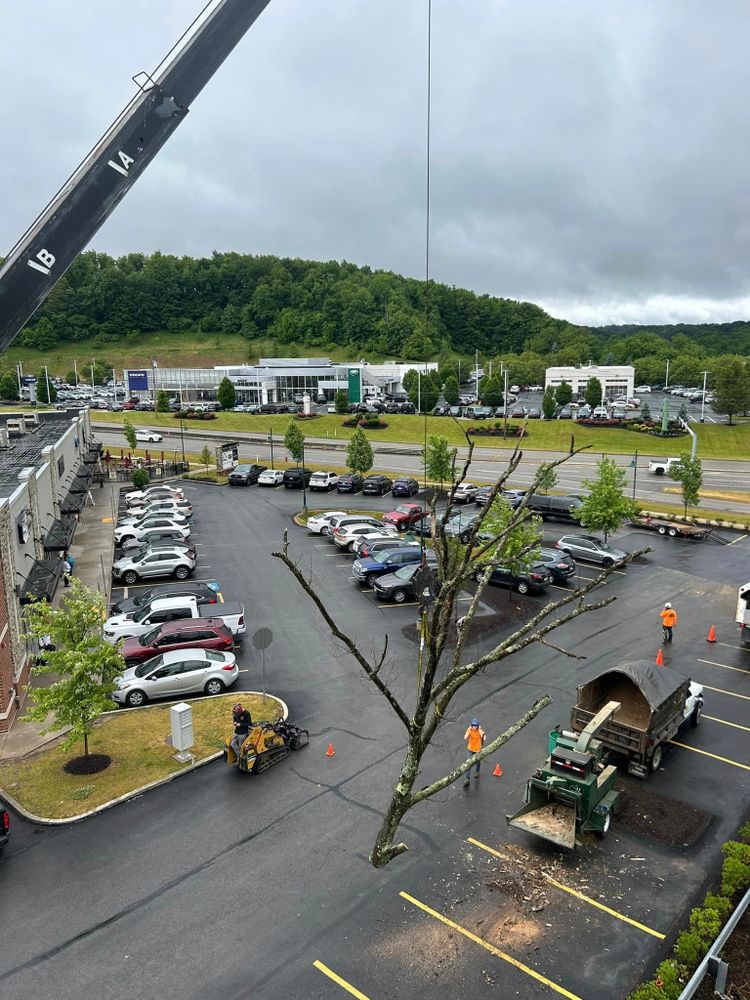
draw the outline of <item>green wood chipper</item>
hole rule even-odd
[[[617,773],[616,768],[603,762],[605,749],[595,736],[620,708],[620,704],[613,701],[604,706],[579,735],[555,732],[551,734],[549,755],[545,762],[526,783],[524,806],[514,814],[506,817],[509,825],[526,831],[560,846],[571,849],[575,847],[577,834],[590,831],[602,838],[608,833],[612,816],[620,794],[614,789]]]

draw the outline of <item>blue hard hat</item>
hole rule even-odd
[[[473,719],[471,722],[471,727],[479,727],[479,722],[477,719]]]

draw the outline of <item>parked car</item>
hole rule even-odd
[[[362,485],[362,494],[370,494],[384,495],[392,489],[393,481],[388,477],[384,475],[368,475],[365,479]]]
[[[223,651],[231,651],[234,646],[234,640],[231,632],[226,627],[221,619],[208,618],[168,622],[157,626],[142,635],[124,639],[120,650],[127,668],[144,662],[161,653],[190,649],[213,649]]]
[[[635,387],[634,392],[640,394],[651,394],[652,390],[651,386],[643,384],[645,385],[640,385]]]
[[[396,509],[383,515],[382,521],[384,525],[392,525],[399,531],[404,531],[414,523],[422,519],[426,512],[423,506],[417,503],[405,503],[399,505]]]
[[[379,522],[373,518],[367,518],[359,521],[341,524],[337,527],[333,535],[333,540],[336,545],[351,552],[358,537],[365,534],[371,534],[373,529],[384,530],[384,526]],[[397,534],[394,528],[394,536]]]
[[[194,570],[196,563],[195,557],[189,557],[184,551],[175,549],[160,549],[149,551],[142,555],[136,556],[130,553],[124,554],[121,558],[114,561],[112,567],[112,574],[115,579],[122,580],[124,584],[129,585],[135,584],[138,580],[156,577],[173,576],[182,581]]]
[[[352,566],[352,574],[355,580],[362,584],[371,585],[376,577],[394,572],[402,566],[421,561],[421,548],[417,546],[405,546],[398,549],[385,550],[375,553],[372,557],[355,560]]]
[[[541,419],[542,415],[540,408],[531,408],[526,412],[527,419]]]
[[[435,405],[431,415],[439,417],[444,416],[448,416],[450,412],[450,406],[445,404]]]
[[[560,409],[557,415],[557,419],[572,419],[573,413],[571,404],[564,404]]]
[[[400,404],[400,408],[399,412],[406,414],[416,414],[416,409],[415,405],[411,402],[404,402]]]
[[[493,409],[490,407],[473,405],[466,408],[465,414],[466,418],[479,420],[492,418],[493,414]]]
[[[197,553],[193,544],[176,531],[169,529],[154,528],[143,534],[142,538],[127,538],[123,540],[120,547],[123,555],[127,553],[145,552],[149,549],[153,549],[173,547],[184,551],[194,557]]]
[[[410,477],[398,477],[393,481],[392,492],[392,496],[403,496],[410,497],[419,493],[419,485],[415,479]]]
[[[449,409],[449,416],[456,418],[461,418],[464,414],[464,408],[459,405],[452,405]]]
[[[541,548],[539,551],[539,557],[538,561],[543,564],[551,575],[553,582],[560,583],[565,582],[576,573],[576,565],[574,560],[571,556],[553,548]]]
[[[528,391],[533,392],[542,392],[544,391],[544,387],[540,385],[530,385]]]
[[[327,512],[309,517],[307,521],[307,527],[308,531],[314,534],[327,535],[331,533],[331,521],[333,518],[346,516],[346,511],[328,511]]]
[[[578,407],[576,415],[576,419],[587,419],[591,417],[592,412],[592,408],[589,404],[585,403]]]
[[[594,408],[592,412],[592,419],[596,420],[599,419],[608,419],[609,414],[607,408],[601,405]]]
[[[0,799],[0,851],[8,844],[10,837],[10,816],[7,809],[2,801]]]
[[[159,499],[163,499],[167,497],[178,499],[184,499],[184,494],[182,488],[165,485],[151,486],[143,490],[137,490],[126,493],[125,498],[127,506],[142,506],[150,500]]]
[[[510,415],[514,419],[525,418],[527,412],[526,407],[523,406],[514,408]]]
[[[156,626],[173,621],[220,619],[230,631],[237,641],[241,641],[246,630],[244,606],[236,602],[226,602],[219,605],[199,605],[195,598],[189,596],[185,597],[159,598],[130,614],[111,615],[105,622],[103,628],[103,636],[106,641],[114,644],[119,640],[144,634]]]
[[[445,534],[449,537],[458,537],[461,542],[465,544],[469,541],[471,529],[478,519],[480,515],[477,513],[470,513],[461,511],[450,517],[445,526]]]
[[[177,512],[181,512],[183,516],[190,517],[193,511],[191,502],[187,498],[168,495],[162,496],[155,496],[144,499],[142,502],[135,502],[128,505],[128,515],[138,515],[146,510],[150,511],[165,510],[169,508]]]
[[[454,501],[458,503],[464,503],[475,500],[476,496],[480,489],[479,485],[466,481],[464,481],[456,487],[454,494]]]
[[[162,516],[167,517],[184,526],[192,515],[192,507],[189,514],[183,509],[179,509],[169,501],[164,503],[155,503],[143,508],[136,508],[131,512],[117,520],[117,526],[138,525],[149,519]]]
[[[385,600],[392,600],[396,603],[403,603],[409,599],[415,599],[414,576],[422,564],[418,562],[413,562],[399,568],[395,572],[377,576],[373,582],[373,588],[378,598]],[[431,553],[427,558],[427,565],[434,570],[437,565],[437,560]]]
[[[401,548],[408,545],[421,545],[418,541],[407,542],[394,533],[386,534],[379,532],[360,535],[355,542],[352,550],[357,557],[367,558],[376,552],[397,548]]]
[[[163,440],[163,436],[157,432],[144,428],[139,428],[135,430],[135,435],[136,441],[155,443],[161,442]],[[140,408],[140,403],[136,408],[136,409]],[[151,409],[151,406],[146,408]]]
[[[329,491],[335,488],[338,482],[338,475],[331,471],[317,471],[312,474],[309,481],[310,491],[321,490]]]
[[[356,473],[347,473],[339,476],[336,489],[340,493],[357,493],[361,491],[364,480],[364,477]]]
[[[583,560],[599,563],[606,567],[612,566],[626,558],[627,553],[606,543],[602,539],[589,535],[564,535],[555,543],[555,547],[568,554]]]
[[[537,561],[527,569],[521,570],[515,570],[507,567],[499,566],[494,567],[489,577],[488,583],[509,587],[521,594],[537,592],[543,589],[552,582],[551,574],[543,563]],[[482,579],[484,571],[480,566],[476,571],[475,576],[478,581]]]
[[[136,667],[128,668],[116,680],[117,687],[112,696],[116,702],[136,707],[156,698],[163,697],[171,698],[191,693],[221,694],[237,680],[239,670],[234,653],[208,649],[186,649],[161,654]]]
[[[273,487],[281,485],[283,481],[284,474],[282,470],[266,469],[265,471],[259,474],[257,482],[258,486],[269,486]]]
[[[563,497],[534,494],[529,497],[527,505],[528,509],[539,516],[544,520],[549,518],[571,522],[578,522],[576,513],[582,505],[580,499],[572,497]]]
[[[509,391],[517,395],[521,392],[521,389],[519,385],[514,384],[510,386]]]
[[[186,596],[194,596],[199,604],[212,604],[221,603],[223,599],[218,581],[211,581],[207,583],[189,583],[159,584],[149,588],[141,589],[134,597],[124,598],[112,604],[110,610],[110,614],[118,614],[129,613],[161,597]]]
[[[184,539],[188,538],[191,533],[190,527],[185,523],[181,523],[166,516],[153,516],[136,525],[124,525],[116,527],[114,531],[114,539],[116,546],[129,538],[146,539],[151,529],[164,529],[175,532]]]
[[[301,488],[308,486],[312,475],[312,471],[303,467],[296,467],[298,468],[288,469],[283,473],[283,486],[288,489]]]
[[[381,521],[371,516],[361,513],[346,513],[331,516],[329,523],[330,529],[327,536],[332,540],[337,529],[352,524],[366,522],[372,522],[374,530],[386,531]]]
[[[230,486],[248,486],[252,484],[257,484],[259,477],[268,467],[257,464],[238,464],[232,471],[227,479]]]

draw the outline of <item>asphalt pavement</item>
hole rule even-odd
[[[720,863],[719,844],[733,834],[750,807],[749,663],[734,634],[736,585],[746,582],[750,540],[734,534],[731,545],[689,542],[624,530],[615,539],[624,548],[654,547],[599,590],[618,598],[611,606],[578,618],[555,633],[555,641],[584,659],[571,659],[548,647],[533,647],[482,674],[463,689],[422,767],[421,785],[464,757],[462,738],[468,719],[477,715],[491,739],[546,691],[554,703],[485,766],[480,782],[464,792],[460,782],[411,812],[401,832],[411,851],[377,872],[366,861],[404,749],[400,724],[358,668],[337,645],[286,569],[270,556],[288,529],[292,550],[341,624],[374,652],[388,635],[387,677],[407,706],[414,694],[415,608],[383,606],[349,579],[350,557],[290,522],[302,499],[297,491],[188,484],[200,561],[195,578],[219,578],[226,598],[245,603],[249,634],[262,625],[275,632],[267,657],[269,689],[288,702],[292,720],[311,730],[311,744],[261,776],[245,776],[217,762],[83,823],[61,828],[38,827],[13,817],[13,839],[0,859],[4,929],[0,960],[0,995],[6,1000],[158,997],[162,1000],[214,1000],[343,997],[433,999],[436,995],[488,997],[561,995],[606,1000],[625,996],[665,953],[684,916]],[[507,827],[503,816],[520,806],[525,781],[545,757],[549,729],[567,722],[577,684],[624,659],[655,656],[660,637],[658,610],[666,599],[675,603],[681,618],[665,662],[706,685],[706,717],[698,730],[682,729],[647,790],[705,810],[711,822],[694,843],[669,847],[614,824],[609,837],[564,856]],[[484,596],[493,625],[471,651],[501,634],[545,600],[492,589]],[[500,873],[516,865],[520,887],[536,885],[532,867],[556,873],[536,909]],[[260,687],[259,659],[248,644],[239,687]],[[391,500],[353,497],[342,506],[387,510]],[[315,497],[315,507],[340,507],[341,496]],[[544,536],[551,541],[567,528],[547,525]],[[710,624],[717,628],[719,644],[705,643]],[[596,571],[579,563],[580,578],[590,579]],[[502,778],[491,777],[495,762],[502,765]]]

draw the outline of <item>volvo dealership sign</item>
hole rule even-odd
[[[144,391],[148,391],[148,370],[128,370],[127,376],[128,382],[128,387],[130,392]]]

